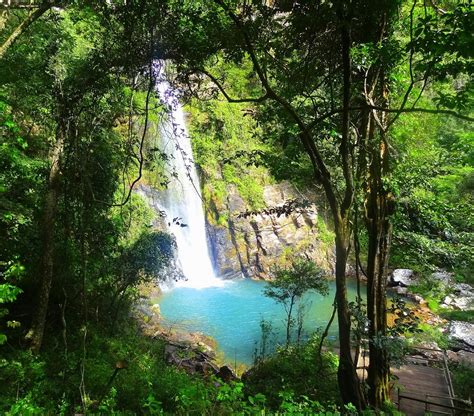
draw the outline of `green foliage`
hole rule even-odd
[[[474,394],[474,369],[470,367],[460,364],[454,366],[450,365],[450,370],[451,372],[454,390],[456,392],[456,396],[462,399],[472,401]]]
[[[17,321],[3,321],[9,311],[3,306],[8,303],[13,303],[22,292],[18,285],[25,273],[25,266],[20,258],[20,252],[26,248],[25,236],[31,235],[34,216],[34,205],[37,201],[37,192],[38,180],[36,176],[41,165],[27,154],[28,143],[21,135],[20,129],[13,119],[10,108],[0,98],[0,135],[2,139],[0,147],[0,226],[3,231],[3,238],[0,245],[0,345],[7,341],[7,337],[4,332],[4,326],[13,328],[19,325]]]
[[[443,328],[441,326],[428,324],[429,323],[421,323],[419,326],[420,331],[414,334],[411,338],[413,345],[419,345],[426,342],[436,342],[439,347],[443,349],[449,349],[450,344],[450,340],[448,336],[443,332]]]
[[[421,276],[417,284],[410,287],[410,290],[421,295],[424,299],[428,301],[428,305],[433,312],[438,312],[439,306],[442,302],[442,301],[450,292],[449,286],[447,286],[442,282],[438,280],[433,281],[433,280],[426,276]]]
[[[322,365],[316,358],[319,345],[319,337],[314,337],[307,343],[298,347],[292,347],[279,350],[276,354],[260,362],[244,375],[245,390],[247,394],[253,395],[260,393],[265,395],[269,407],[275,409],[290,401],[303,403],[307,401],[313,405],[317,405],[313,401],[323,404],[339,404],[339,396],[336,377],[337,357],[329,352],[322,352]],[[322,378],[325,382],[321,383]]]
[[[448,320],[462,321],[474,323],[474,311],[472,310],[457,310],[439,309],[438,312],[441,317]]]
[[[430,116],[419,117],[405,116],[394,130],[396,144],[401,153],[395,170],[393,187],[398,193],[398,208],[394,220],[394,241],[391,258],[392,264],[423,271],[432,270],[437,267],[444,267],[455,271],[461,280],[472,281],[472,260],[474,256],[472,249],[474,219],[472,212],[473,195],[469,187],[470,179],[474,170],[473,160],[464,144],[472,136],[466,124],[452,121],[443,122],[439,116]]]
[[[150,139],[159,129],[149,130],[143,150],[140,143],[150,58],[174,57],[180,89],[199,83],[206,100],[193,96],[188,107],[195,156],[205,182],[204,197],[207,204],[221,212],[229,190],[236,189],[250,210],[264,207],[263,187],[271,181],[267,167],[277,179],[289,179],[306,187],[314,172],[300,140],[299,122],[310,127],[312,137],[333,181],[336,198],[344,186],[339,150],[341,142],[339,114],[317,118],[340,106],[341,76],[338,11],[332,2],[299,1],[289,14],[279,2],[272,8],[264,2],[226,2],[242,19],[266,79],[291,108],[298,109],[299,123],[274,102],[229,104],[218,97],[216,86],[205,81],[204,72],[209,69],[232,97],[262,97],[262,89],[255,76],[255,62],[242,49],[242,36],[236,36],[235,24],[216,2],[167,0],[160,2],[66,2],[38,19],[8,50],[0,67],[0,274],[0,354],[0,411],[7,414],[138,413],[256,414],[266,412],[328,414],[337,413],[336,358],[326,353],[320,368],[315,359],[316,340],[300,348],[289,348],[258,364],[247,384],[204,381],[163,364],[163,342],[144,338],[130,322],[130,308],[140,282],[163,278],[173,247],[170,237],[151,229],[152,214],[136,194],[122,207],[132,181],[138,176],[141,149],[147,153],[145,178],[166,186],[163,174],[166,158]],[[444,120],[439,115],[404,117],[390,136],[397,161],[389,186],[401,202],[396,216],[393,263],[425,270],[441,265],[455,270],[459,280],[472,281],[473,237],[472,194],[474,173],[471,133],[467,124]],[[416,72],[428,69],[436,82],[428,82],[429,99],[418,100],[418,105],[441,106],[468,112],[472,103],[472,23],[472,9],[463,0],[439,14],[427,7],[415,11],[414,68]],[[403,34],[373,45],[377,7],[353,8],[353,91],[358,91],[361,75],[382,61],[396,103],[402,100],[409,78],[403,52],[408,43]],[[49,300],[49,314],[43,353],[35,357],[18,347],[34,312],[42,269],[43,233],[53,235],[54,277]],[[327,291],[314,266],[294,263],[293,269],[280,269],[270,295],[289,308],[289,325],[293,321],[290,305],[308,289]],[[40,230],[49,182],[48,170],[53,161],[60,169],[53,229]],[[2,43],[25,12],[2,14]],[[436,308],[443,292],[424,283],[417,289],[430,297],[431,306]],[[150,123],[158,123],[162,109],[152,97]],[[325,245],[333,244],[333,235],[319,222],[320,237]],[[130,363],[108,385],[119,359]],[[436,330],[427,326],[424,334],[443,342]],[[60,137],[59,160],[50,159]],[[228,219],[225,213],[215,221],[224,226]],[[354,131],[358,130],[356,111],[352,112]],[[386,9],[389,14],[400,2],[391,2]],[[350,405],[341,411],[354,413]]]
[[[314,262],[303,259],[298,259],[293,262],[289,268],[284,268],[276,266],[271,270],[274,277],[263,291],[264,295],[273,299],[277,302],[283,305],[286,313],[286,344],[289,345],[291,340],[291,329],[296,323],[293,315],[295,306],[297,306],[300,299],[306,292],[312,290],[325,295],[329,294],[329,287],[325,271],[317,267]],[[298,313],[298,327],[301,328],[303,318],[304,306],[299,304]]]
[[[301,298],[306,291],[313,290],[324,295],[328,295],[328,282],[326,278],[326,272],[316,266],[314,262],[302,259],[298,259],[293,262],[290,268],[286,268],[276,267],[271,271],[275,278],[268,282],[268,286],[264,291],[265,296],[271,297],[280,303],[285,304],[292,298],[295,300]]]
[[[8,416],[35,415],[44,415],[45,409],[36,405],[32,399],[31,395],[29,394],[24,397],[16,401],[11,407],[5,414]]]
[[[472,23],[474,14],[471,3],[467,1],[460,1],[453,7],[441,14],[435,12],[420,14],[417,21],[411,46],[423,57],[417,64],[417,68],[425,70],[429,68],[432,78],[442,81],[452,78],[456,79],[461,74],[466,74],[462,83],[445,91],[439,91],[435,101],[438,106],[461,109],[472,109],[473,87],[472,79],[466,75],[472,73],[473,69],[472,51],[474,46],[473,38],[469,35],[473,29]]]
[[[174,253],[173,249],[175,245],[173,238],[168,234],[160,232],[148,232],[142,234],[123,254],[123,258],[120,259],[121,265],[121,272],[126,280],[133,281],[138,280],[140,276],[146,277],[150,280],[165,280],[166,277],[163,272],[174,257]]]
[[[318,221],[317,223],[319,235],[318,233],[318,239],[327,247],[332,247],[334,244],[334,239],[335,237],[334,232],[330,231],[325,221],[320,217],[318,217]]]
[[[213,98],[205,101],[193,99],[187,107],[189,114],[190,135],[192,140],[195,159],[202,172],[204,179],[204,195],[209,205],[211,201],[220,208],[225,203],[228,186],[233,184],[249,209],[257,210],[264,207],[263,192],[263,186],[269,182],[270,178],[265,167],[261,166],[261,162],[252,161],[247,155],[265,151],[266,147],[261,141],[262,132],[251,115],[248,104],[231,104],[221,98]],[[220,61],[213,69],[221,72],[232,78],[232,90],[239,94],[252,94],[252,86],[246,82],[249,71],[248,63],[240,67]]]

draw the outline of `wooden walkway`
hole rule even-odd
[[[392,391],[392,398],[393,402],[398,404],[400,411],[409,416],[422,416],[426,413],[437,414],[454,414],[448,407],[453,406],[447,380],[444,369],[418,364],[408,364],[396,369],[392,369],[392,374],[397,378]],[[436,406],[437,403],[447,407]]]
[[[446,357],[442,350],[433,350],[428,348],[416,347],[420,350],[435,352],[442,355],[435,359],[416,356],[405,356],[406,364],[398,368],[392,368],[391,373],[394,378],[391,396],[392,401],[402,413],[408,416],[423,416],[427,414],[438,415],[451,415],[474,416],[474,410],[458,399],[453,399],[454,395]],[[357,372],[361,380],[366,380],[367,376],[368,358],[362,353],[359,359]],[[332,351],[339,354],[339,349],[333,347]]]
[[[466,405],[453,398],[454,394],[446,360],[440,357],[436,359],[428,359],[418,356],[406,356],[406,364],[398,368],[391,368],[392,376],[395,378],[391,392],[391,397],[392,401],[402,413],[408,416],[422,416],[426,414],[439,415],[474,415],[472,409],[466,411]],[[358,372],[360,379],[365,380],[367,376],[366,371],[368,364],[368,359],[362,355],[359,362]],[[438,353],[444,353],[440,350],[436,350],[425,349],[429,351],[434,351]],[[461,411],[455,413],[453,407]]]

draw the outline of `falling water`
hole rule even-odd
[[[197,288],[201,288],[213,286],[221,286],[224,282],[215,276],[207,244],[205,220],[200,191],[200,185],[193,157],[190,139],[186,129],[184,112],[176,93],[165,79],[163,62],[159,62],[155,66],[158,72],[157,87],[158,96],[162,102],[168,109],[168,115],[160,124],[160,134],[162,149],[169,157],[168,166],[170,173],[170,181],[162,196],[161,207],[165,212],[170,232],[175,235],[177,246],[178,260],[186,280],[179,281],[176,285]]]

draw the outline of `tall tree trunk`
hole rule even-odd
[[[352,64],[350,53],[351,43],[351,17],[347,13],[343,2],[340,2],[338,12],[341,28],[341,44],[343,71],[343,103],[341,141],[339,150],[345,183],[344,195],[338,209],[332,208],[335,226],[336,260],[336,295],[339,329],[340,360],[338,370],[338,383],[343,403],[351,403],[359,410],[363,409],[366,405],[364,394],[357,373],[351,349],[351,316],[347,299],[346,268],[350,244],[351,230],[349,218],[354,198],[354,182],[352,172],[350,142],[350,102],[352,82],[351,78]]]
[[[373,217],[368,219],[367,229],[368,233],[368,254],[367,277],[368,281],[367,290],[367,312],[369,323],[369,357],[368,380],[369,390],[368,395],[369,403],[376,408],[380,408],[389,398],[389,380],[390,370],[386,347],[387,324],[386,319],[386,271],[390,234],[390,227],[388,219],[383,219],[384,215],[380,215],[384,209],[385,203],[384,195],[370,195],[368,203],[368,210],[376,213]],[[378,193],[373,190],[372,194]]]
[[[383,179],[388,173],[389,156],[385,125],[386,125],[386,114],[381,114],[379,118],[378,135],[375,130],[375,120],[371,116],[368,141],[371,152],[371,160],[368,171],[366,198],[366,227],[368,235],[367,286],[367,301],[369,325],[369,366],[368,370],[369,402],[374,408],[380,408],[390,398],[390,365],[387,350],[387,316],[386,300],[387,271],[391,234],[390,216],[393,210],[393,196],[385,189]],[[384,105],[388,105],[388,91],[382,70],[380,96]]]
[[[390,367],[386,345],[387,328],[386,291],[388,257],[391,233],[391,225],[385,213],[389,200],[383,192],[372,191],[368,201],[368,209],[371,214],[376,214],[367,219],[368,243],[369,247],[368,254],[367,277],[368,281],[367,290],[367,301],[369,325],[369,360],[368,377],[369,393],[368,398],[371,405],[376,408],[380,408],[389,398],[389,385]]]
[[[44,210],[41,227],[42,227],[42,242],[43,246],[40,282],[37,297],[37,305],[34,313],[31,327],[26,337],[30,344],[30,348],[33,352],[38,353],[42,345],[47,313],[50,292],[53,279],[54,267],[54,232],[58,201],[60,193],[60,159],[63,152],[65,131],[62,125],[59,125],[56,134],[56,141],[50,157],[51,163],[47,190],[44,203]]]
[[[346,270],[350,233],[348,232],[347,225],[340,223],[335,226],[336,238],[336,297],[339,328],[339,344],[340,348],[338,374],[338,384],[342,399],[344,403],[351,403],[358,409],[363,409],[365,406],[365,399],[361,384],[356,371],[356,367],[352,356],[351,347],[351,318],[347,299]]]

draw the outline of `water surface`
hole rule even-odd
[[[226,282],[224,286],[199,289],[188,287],[178,287],[164,293],[159,301],[161,313],[167,325],[192,332],[201,332],[214,338],[229,363],[243,363],[248,365],[252,363],[256,344],[261,340],[261,334],[260,323],[262,318],[272,323],[274,331],[274,340],[283,343],[285,336],[285,312],[282,305],[263,295],[262,291],[267,286],[265,282],[246,279],[239,279]],[[307,336],[314,332],[320,327],[325,327],[332,313],[332,306],[335,290],[335,283],[331,280],[329,296],[325,296],[312,292],[305,295],[303,301],[307,306],[307,311],[304,323],[304,330]],[[348,280],[348,294],[350,299],[355,299],[356,293],[356,281]],[[337,332],[337,317],[330,331],[330,338],[334,339]]]

